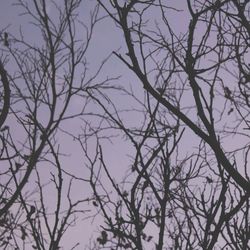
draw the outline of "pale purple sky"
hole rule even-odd
[[[92,41],[87,55],[90,63],[89,66],[90,70],[89,75],[93,74],[101,63],[103,59],[107,57],[113,50],[117,50],[120,46],[121,38],[119,41],[119,36],[114,32],[115,28],[113,24],[106,18],[101,24],[96,27]],[[37,32],[35,28],[29,24],[27,25],[28,18],[25,16],[20,16],[21,7],[11,5],[16,2],[12,0],[10,1],[1,1],[0,16],[1,29],[5,28],[8,33],[18,37],[20,27],[23,31],[26,39],[30,39],[35,42],[40,38],[36,36]],[[79,177],[86,178],[88,177],[89,173],[84,167],[82,152],[79,146],[70,137],[62,136],[60,146],[62,151],[69,156],[64,158],[63,167],[69,172]],[[79,241],[81,245],[75,249],[83,249],[84,244],[87,244],[92,234],[96,232],[99,225],[98,219],[94,226],[91,226],[91,220],[85,221],[81,218],[75,227],[69,229],[62,240],[63,244],[63,249],[68,250],[75,243]],[[105,158],[110,166],[113,166],[112,173],[116,175],[120,174],[120,177],[122,177],[121,169],[126,169],[128,160],[127,155],[130,150],[127,150],[126,142],[114,140],[114,144],[109,144],[107,150],[104,146]],[[104,69],[99,78],[101,80],[102,77],[107,77],[108,75],[115,76],[121,75],[125,69],[123,65],[118,63],[117,60],[111,60],[109,64]],[[72,194],[73,198],[85,198],[89,196],[90,190],[88,186],[80,184]],[[84,0],[81,9],[85,15],[84,20],[88,23],[89,12],[93,6],[93,2]],[[76,124],[69,120],[64,123],[63,127],[65,128],[69,127],[76,135],[81,132],[79,124]],[[14,135],[20,138],[22,137],[13,121],[8,120],[7,123]],[[54,200],[53,193],[45,189],[46,193],[46,197],[52,204]],[[43,172],[44,182],[46,184],[50,170],[46,168]],[[79,106],[79,102],[76,98],[73,102],[71,107],[72,111]],[[31,190],[35,188],[34,184],[30,183],[26,186]],[[51,4],[48,4],[49,13],[50,15],[53,11]],[[94,209],[91,202],[88,208],[86,205],[86,209]],[[126,81],[132,81],[130,77],[125,77]],[[112,72],[109,72],[109,68],[112,68]],[[83,32],[79,29],[79,33]],[[125,107],[126,103],[123,104]]]
[[[95,71],[105,57],[106,57],[114,50],[119,50],[124,53],[124,49],[122,47],[124,43],[122,34],[109,19],[104,19],[96,28],[94,34],[88,53],[87,53],[89,62],[90,74]],[[119,180],[127,170],[129,165],[129,160],[128,155],[131,154],[133,149],[119,136],[118,138],[113,140],[113,144],[107,144],[103,149],[106,162],[113,174]],[[1,29],[8,25],[7,32],[12,33],[18,36],[19,27],[23,29],[27,37],[34,41],[39,38],[35,36],[36,32],[30,24],[27,28],[27,18],[23,16],[19,16],[20,8],[10,5],[16,1],[5,1],[1,1],[0,14]],[[70,156],[64,159],[64,166],[66,170],[85,179],[88,173],[84,167],[84,162],[82,162],[82,153],[80,149],[72,139],[64,135],[61,139],[61,150]],[[117,76],[122,75],[119,83],[127,86],[131,85],[137,94],[143,98],[143,89],[141,85],[136,83],[138,80],[128,70],[114,55],[106,65],[98,78],[99,80],[108,76]],[[87,243],[92,233],[96,231],[100,221],[96,220],[94,227],[90,225],[90,221],[79,221],[77,225],[68,231],[63,240],[64,248],[66,250],[76,241],[80,241],[81,245],[75,249],[83,250],[83,245]],[[170,11],[170,21],[175,28],[180,32],[184,31],[188,24],[186,15],[180,12],[178,16],[174,15],[172,17]],[[113,100],[119,105],[119,108],[130,109],[134,106],[125,98],[117,97],[113,96]],[[88,197],[90,190],[86,185],[76,187],[79,193],[75,192],[74,195],[77,197]],[[89,11],[94,4],[89,1],[83,1],[85,5],[82,9],[85,15],[84,19],[88,21]],[[134,115],[125,116],[128,124],[137,124],[139,122],[138,117],[135,113]],[[74,124],[69,120],[64,125],[67,130],[68,125],[72,131],[76,131],[76,136],[79,128],[79,124]],[[187,6],[183,1],[174,1],[179,8]],[[148,17],[152,23],[157,16],[152,11]],[[48,192],[48,200],[53,201],[53,193]],[[49,13],[52,14],[53,10],[50,4],[48,4]],[[79,100],[75,100],[76,108],[79,104]],[[72,111],[74,110],[74,103],[71,107]],[[188,149],[190,142],[186,141]],[[45,179],[49,169],[44,174]],[[11,124],[12,130],[15,124]],[[83,32],[79,29],[79,33]],[[90,208],[93,208],[90,203]]]
[[[87,54],[90,68],[89,75],[93,74],[104,58],[108,56],[112,51],[120,49],[124,53],[123,44],[123,37],[120,32],[109,19],[105,19],[96,27],[91,45]],[[124,140],[124,138],[119,137],[113,140],[113,144],[108,144],[104,145],[104,156],[111,171],[118,180],[124,175],[129,165],[129,161],[128,154],[132,154],[133,150]],[[8,26],[7,31],[18,36],[18,31],[20,26],[25,30],[25,34],[31,37],[32,41],[37,41],[35,36],[36,32],[29,26],[28,31],[26,26],[27,18],[19,16],[20,8],[10,5],[16,1],[1,0],[0,17],[1,29]],[[84,168],[84,164],[80,147],[69,137],[61,136],[61,149],[70,156],[65,158],[64,164],[66,170],[85,179],[88,172]],[[104,68],[97,80],[110,76],[122,76],[118,83],[128,86],[132,85],[136,93],[143,99],[142,93],[143,89],[141,85],[137,83],[136,77],[130,73],[126,67],[113,55],[111,59]],[[89,221],[80,221],[78,225],[68,231],[63,240],[65,250],[67,250],[75,241],[80,241],[82,245],[75,249],[79,250],[83,249],[83,245],[87,243],[92,233],[92,230],[96,230],[99,223],[98,219],[92,227]],[[189,17],[183,12],[172,14],[170,13],[170,21],[177,31],[181,33],[187,29]],[[186,135],[189,140],[184,140],[182,146],[184,155],[191,150],[192,142],[195,146],[198,142],[194,140],[194,134],[188,131]],[[113,100],[121,108],[125,109],[134,106],[125,97],[117,96],[112,96]],[[75,193],[75,197],[88,197],[90,190],[86,185],[76,187],[79,193]],[[63,125],[67,129],[67,127],[77,135],[80,125],[73,123],[69,120]],[[91,2],[86,0],[84,8],[81,9],[85,15],[84,19],[88,21],[89,11],[93,5],[93,1]],[[128,124],[139,123],[138,117],[135,114],[128,117],[124,116],[127,120]],[[185,1],[173,1],[176,6],[181,9],[186,7]],[[71,107],[72,111],[80,105],[79,100],[75,99]],[[150,13],[149,18],[152,22],[157,17],[156,13]],[[49,13],[53,13],[53,8],[49,5]],[[48,199],[53,201],[53,195]],[[90,203],[90,208],[93,208]],[[15,125],[9,124],[13,127]]]

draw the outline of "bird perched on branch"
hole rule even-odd
[[[8,33],[6,32],[4,32],[4,46],[8,47],[9,46],[8,37]]]
[[[30,210],[27,214],[27,219],[30,219],[32,214],[34,214],[36,210],[35,206],[31,205],[30,208]]]
[[[232,99],[232,94],[231,90],[227,87],[224,87],[224,94],[225,98],[230,99]]]
[[[206,177],[206,181],[211,184],[212,182],[213,184],[213,181],[210,177]]]

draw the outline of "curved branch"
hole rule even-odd
[[[4,93],[3,103],[3,107],[0,114],[0,128],[1,128],[7,118],[9,110],[10,104],[10,85],[7,77],[7,73],[1,61],[0,62],[0,72],[1,80],[3,85]]]

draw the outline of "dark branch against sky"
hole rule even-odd
[[[249,140],[249,55],[247,51],[250,33],[249,18],[249,1],[226,0],[222,1],[162,1],[158,0],[138,1],[101,1],[76,0],[62,1],[20,1],[3,1],[0,11],[0,40],[1,112],[0,116],[1,160],[0,180],[1,196],[0,217],[7,218],[0,229],[3,245],[14,247],[22,242],[40,249],[54,249],[63,245],[65,249],[73,248],[75,242],[81,242],[75,249],[81,249],[86,243],[90,249],[166,249],[222,249],[229,246],[233,249],[248,249],[249,245]],[[8,231],[12,233],[10,243],[6,243]]]

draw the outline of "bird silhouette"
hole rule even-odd
[[[33,214],[34,214],[36,210],[35,206],[31,205],[30,210],[27,214],[27,219],[30,219],[32,215]]]
[[[225,98],[230,99],[232,99],[232,94],[231,90],[227,87],[224,87],[224,92],[225,96],[224,94]]]
[[[6,32],[4,32],[4,46],[8,47],[9,46],[8,37],[8,33]]]
[[[213,181],[210,177],[206,177],[207,182],[209,183],[213,183]]]

